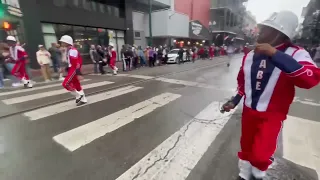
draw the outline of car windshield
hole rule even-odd
[[[177,49],[176,50],[172,50],[168,53],[171,54],[176,54],[180,51]]]

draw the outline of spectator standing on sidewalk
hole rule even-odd
[[[140,64],[141,66],[145,66],[146,65],[146,61],[144,53],[140,45],[138,48],[138,55],[140,60]]]
[[[51,53],[51,58],[54,72],[57,73],[58,73],[60,68],[59,65],[59,60],[58,58],[60,53],[61,55],[61,51],[57,48],[57,44],[56,43],[52,43],[50,48],[49,49],[50,55]]]
[[[39,49],[36,53],[37,60],[39,64],[41,67],[41,71],[43,76],[45,80],[45,82],[50,82],[51,80],[50,66],[51,60],[51,54],[47,51],[43,45],[38,45]]]
[[[154,67],[155,63],[154,60],[155,62],[154,57],[154,52],[151,46],[150,48],[149,46],[148,51],[149,63],[149,67]]]
[[[7,45],[4,43],[0,43],[0,89],[4,87],[4,77],[5,61],[5,56],[6,58],[9,54],[9,49],[8,45]]]
[[[98,60],[99,66],[99,70],[101,74],[102,75],[106,73],[104,70],[104,66],[106,66],[106,63],[107,61],[105,57],[106,57],[105,51],[103,49],[99,44],[97,47]]]
[[[97,74],[98,74],[99,70],[98,72],[99,60],[99,56],[95,47],[95,45],[91,45],[89,53],[91,61],[93,62],[94,68],[94,73]]]
[[[315,54],[313,58],[315,62],[320,62],[320,44],[316,49],[316,50]]]

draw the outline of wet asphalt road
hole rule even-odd
[[[89,104],[76,108],[70,95],[61,90],[60,82],[47,83],[39,83],[31,90],[23,90],[17,89],[0,91],[0,141],[0,180],[109,180],[134,179],[139,180],[160,179],[167,180],[171,179],[182,180],[232,180],[237,178],[237,152],[239,148],[241,106],[233,114],[225,115],[225,124],[217,124],[210,118],[204,119],[211,114],[218,113],[220,105],[233,95],[236,87],[236,77],[242,57],[238,55],[231,60],[231,67],[226,67],[227,58],[217,58],[212,61],[206,60],[178,65],[170,65],[153,68],[142,68],[138,70],[113,76],[86,75],[83,85],[88,87],[85,91],[88,95]],[[276,154],[277,163],[269,172],[268,179],[294,180],[318,180],[318,176],[316,171],[320,171],[320,143],[316,132],[320,132],[319,106],[320,108],[319,86],[309,91],[297,90],[297,96],[290,112],[291,117],[301,118],[286,126],[290,129],[302,127],[293,133],[288,129],[284,129],[279,139],[279,147]],[[208,126],[218,133],[209,135],[201,131],[200,124],[204,131]],[[209,110],[199,115],[211,102],[216,102]],[[185,126],[187,127],[175,140],[173,136]],[[312,155],[307,161],[303,150]],[[199,128],[194,134],[188,135],[188,131]],[[293,138],[297,135],[304,138],[300,141]],[[198,125],[189,121],[199,120]],[[175,143],[169,144],[172,137]],[[301,151],[292,151],[300,147]],[[202,118],[194,119],[195,115]]]

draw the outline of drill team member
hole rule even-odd
[[[6,39],[8,44],[10,47],[10,58],[8,58],[7,57],[6,62],[14,62],[15,64],[11,72],[11,74],[21,80],[24,85],[24,87],[32,88],[33,87],[28,75],[26,71],[26,63],[28,56],[28,55],[25,50],[21,46],[17,45],[17,42],[14,36],[8,36]]]
[[[77,71],[80,71],[82,64],[82,59],[79,52],[76,48],[73,47],[73,40],[70,36],[66,35],[65,35],[61,37],[60,41],[62,46],[67,48],[67,53],[68,73],[62,84],[63,87],[74,95],[76,96],[76,101],[77,105],[81,105],[87,103],[87,99],[86,98],[83,90],[80,84],[80,82],[77,75]]]
[[[242,116],[242,121],[241,150],[238,154],[239,160],[239,179],[244,180],[262,180],[266,175],[267,168],[272,164],[272,157],[276,149],[278,135],[282,127],[282,123],[286,118],[291,103],[295,95],[295,87],[309,89],[317,85],[320,80],[320,70],[315,64],[307,51],[292,44],[290,40],[294,37],[295,31],[298,25],[298,17],[293,13],[289,11],[282,11],[272,15],[269,19],[259,24],[260,32],[255,49],[247,54],[243,59],[241,67],[238,76],[238,93],[234,98],[223,105],[222,110],[227,112],[235,107],[244,96],[244,104]]]
[[[113,70],[113,74],[116,75],[117,75],[118,68],[116,66],[116,60],[117,54],[113,47],[115,46],[111,43],[109,45],[109,53],[110,57],[108,58],[110,58],[109,65],[112,70]]]

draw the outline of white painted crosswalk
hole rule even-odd
[[[96,139],[121,127],[153,111],[158,108],[163,106],[180,97],[181,95],[169,93],[164,93],[147,100],[134,105],[102,118],[87,124],[58,135],[52,138],[57,142],[67,148],[68,150],[73,151],[91,142]]]
[[[69,92],[64,89],[60,89],[58,90],[48,91],[46,92],[24,96],[17,97],[4,100],[2,100],[2,102],[9,105],[14,104],[25,102],[27,102],[31,100],[41,99],[42,98],[58,95],[66,94]],[[82,89],[87,89],[94,88],[107,85],[110,84],[114,83],[113,82],[107,81],[102,81],[104,82],[99,82],[85,85],[81,86],[84,88]]]
[[[231,118],[230,114],[221,114],[219,111],[220,102],[213,102],[202,111],[193,119],[186,124],[182,128],[167,139],[118,178],[115,180],[126,180],[130,179],[141,180],[185,180],[189,174],[214,140],[228,120]],[[206,122],[201,122],[201,120],[206,120]]]
[[[11,95],[21,93],[31,92],[33,91],[46,89],[54,87],[58,87],[61,86],[61,83],[57,83],[57,84],[44,85],[44,86],[35,87],[28,89],[20,89],[12,91],[4,92],[0,92],[0,97],[3,96]],[[83,80],[81,81],[83,82],[90,81],[90,79],[85,79]]]
[[[67,101],[21,113],[27,119],[26,123],[45,124],[49,121],[48,117],[53,117],[60,114],[62,118],[65,113],[76,112],[81,114],[89,111],[80,111],[84,108],[87,108],[97,103],[119,98],[125,96],[128,101],[124,107],[113,112],[104,114],[96,118],[88,119],[83,123],[74,127],[70,123],[68,128],[61,131],[57,130],[50,134],[50,140],[53,144],[71,154],[84,147],[95,147],[96,142],[116,131],[132,123],[137,123],[138,119],[151,114],[164,107],[171,106],[177,101],[189,97],[177,92],[157,92],[148,97],[136,102],[135,98],[131,98],[133,93],[146,90],[142,85],[139,86],[130,85],[87,96],[89,102],[82,106],[76,106],[74,100]],[[235,111],[229,113],[221,114],[219,110],[221,103],[214,101],[207,106],[202,108],[194,118],[190,117],[184,120],[184,125],[175,132],[162,139],[158,144],[151,148],[151,151],[144,154],[129,167],[118,175],[116,180],[186,180],[192,171],[229,120]],[[294,162],[311,168],[320,171],[320,162],[319,157],[320,143],[311,144],[310,141],[317,141],[317,133],[320,128],[319,124],[299,118],[289,116],[283,131],[284,141],[284,157]],[[50,97],[55,97],[59,98],[59,95],[67,93],[64,89],[50,90],[50,88],[61,86],[61,83],[35,87],[32,89],[24,89],[13,91],[0,93],[3,103],[9,105],[13,106],[20,103],[25,103]],[[184,85],[194,87],[210,89],[219,89],[217,87],[197,82],[178,80],[167,78],[155,78],[151,76],[135,75],[125,75],[123,76],[148,80],[152,79],[159,82]],[[91,82],[83,86],[85,90],[87,89],[110,85],[116,83],[109,81],[103,81],[101,82]],[[296,98],[294,101],[306,105],[319,106],[318,102],[309,103],[312,101],[306,100],[300,100]],[[33,92],[37,93],[27,95],[23,95],[24,92]],[[6,95],[16,95],[16,97],[5,98]],[[296,138],[295,133],[299,131],[300,136]],[[300,143],[300,148],[296,147],[295,143]],[[307,157],[301,155],[309,153]],[[55,122],[54,118],[50,120]]]

